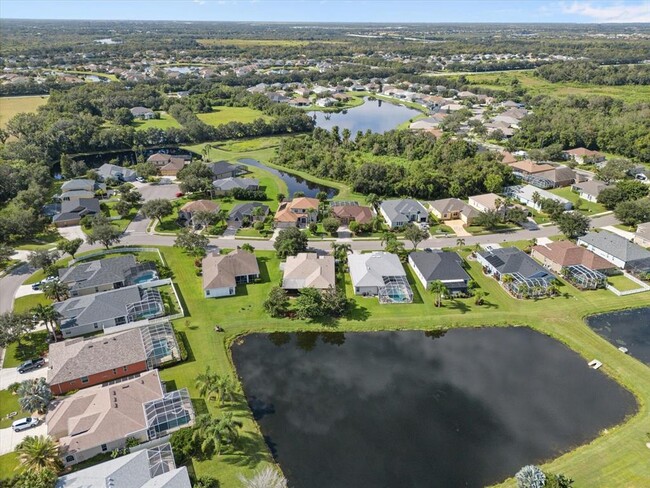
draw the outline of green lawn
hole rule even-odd
[[[166,112],[159,112],[160,117],[156,119],[145,120],[137,119],[133,119],[132,125],[138,130],[145,130],[150,128],[165,129],[173,127],[180,128],[181,126],[171,115]]]
[[[0,456],[0,480],[8,479],[19,473],[21,471],[20,466],[20,462],[18,456],[15,452],[11,452]]]
[[[37,234],[30,240],[25,239],[11,244],[15,249],[32,251],[36,250],[49,249],[56,247],[56,243],[63,238],[56,229],[53,227],[41,233]]]
[[[48,349],[48,345],[46,341],[47,336],[47,332],[43,330],[28,334],[22,338],[20,342],[10,343],[6,349],[3,365],[3,368],[16,367],[26,360],[42,356]]]
[[[197,117],[202,121],[209,125],[216,126],[231,122],[250,123],[257,119],[261,118],[268,122],[273,118],[260,111],[246,107],[237,107],[217,106],[213,108],[213,112],[197,114]]]
[[[567,199],[573,203],[575,208],[580,199],[580,207],[575,209],[586,215],[592,215],[608,211],[603,205],[585,200],[580,198],[578,194],[572,191],[570,187],[563,187],[565,188],[560,188],[549,190],[552,193],[556,195]]]
[[[0,97],[0,128],[4,128],[9,120],[19,113],[32,112],[36,112],[38,107],[47,103],[47,96],[43,95],[38,96],[10,97]]]
[[[18,401],[18,396],[11,393],[7,390],[0,390],[0,429],[2,429],[10,427],[13,421],[22,418],[21,412],[21,408]],[[7,418],[7,414],[11,413],[14,412],[18,412],[18,415],[11,418]]]
[[[627,291],[636,289],[640,288],[640,286],[623,275],[616,275],[614,276],[608,276],[607,280],[609,284],[615,288],[619,291]]]

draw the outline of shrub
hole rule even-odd
[[[186,343],[186,336],[184,332],[174,331],[176,340],[177,344],[178,343],[180,358],[181,361],[186,361],[189,356]]]

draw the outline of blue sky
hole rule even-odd
[[[538,0],[457,0],[453,1],[433,0],[253,0],[0,0],[0,18],[79,19],[161,20],[329,22],[580,22],[650,22],[650,0],[572,0],[560,1]]]

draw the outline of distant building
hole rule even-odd
[[[331,208],[332,215],[339,219],[342,225],[349,225],[352,220],[360,224],[370,224],[374,218],[374,212],[370,207],[357,205],[355,201],[354,204],[334,205]]]
[[[248,171],[245,165],[237,164],[232,164],[226,161],[221,161],[217,162],[208,164],[216,180],[227,178],[232,178],[240,176],[244,174]]]
[[[476,209],[480,212],[495,211],[501,209],[505,207],[505,202],[504,198],[496,194],[492,193],[488,193],[486,194],[470,196],[468,200],[468,204]]]
[[[213,181],[213,186],[217,194],[221,195],[229,193],[236,189],[249,190],[259,190],[259,180],[252,178],[229,177]]]
[[[154,111],[148,108],[144,107],[134,107],[130,109],[130,111],[134,118],[145,120],[155,119],[156,115]]]
[[[171,155],[163,153],[157,153],[150,156],[146,161],[153,164],[159,171],[162,176],[177,176],[178,172],[184,168],[191,160],[191,156],[187,155]]]
[[[578,238],[577,244],[584,246],[591,251],[617,266],[618,268],[627,270],[634,269],[646,269],[650,272],[650,252],[638,245],[619,235],[605,230],[597,232],[590,232],[584,236]]]
[[[598,197],[602,190],[610,186],[606,183],[598,180],[590,180],[582,182],[577,182],[572,185],[572,190],[578,193],[579,197],[585,200],[592,202],[597,202]]]
[[[247,218],[249,222],[260,221],[264,221],[270,210],[268,206],[259,202],[248,202],[235,205],[231,210],[227,219],[231,222],[242,222]],[[260,211],[256,211],[257,207],[261,209]]]
[[[440,220],[444,221],[451,220],[462,220],[466,225],[471,225],[475,219],[481,215],[480,211],[461,200],[456,198],[448,198],[427,202],[433,215]]]
[[[274,220],[274,224],[277,228],[298,227],[303,227],[309,224],[317,221],[319,211],[320,203],[318,199],[306,197],[299,197],[289,201],[281,202],[275,215]]]
[[[541,211],[541,201],[545,199],[550,199],[559,203],[567,210],[571,210],[573,206],[572,202],[567,199],[531,185],[517,185],[504,188],[505,194],[536,210]]]
[[[531,252],[531,256],[539,261],[545,266],[554,271],[559,273],[565,267],[580,265],[592,270],[608,273],[616,269],[615,265],[602,257],[581,246],[574,244],[569,241],[556,241],[543,245],[537,245],[532,248]]]
[[[179,218],[186,221],[190,226],[194,226],[197,224],[192,220],[195,213],[200,211],[204,212],[208,212],[216,215],[220,210],[219,204],[211,200],[201,199],[185,203],[179,210]]]
[[[137,176],[137,172],[131,169],[107,163],[105,163],[97,169],[98,175],[104,180],[111,178],[121,182],[131,182],[136,180]]]
[[[74,198],[65,200],[61,204],[61,211],[53,216],[52,221],[56,227],[64,227],[78,225],[83,217],[97,215],[101,213],[100,204],[96,198]]]
[[[573,160],[579,164],[585,164],[590,163],[594,164],[599,163],[605,161],[605,156],[601,153],[597,151],[590,150],[583,147],[577,148],[563,151],[566,157]]]
[[[645,247],[650,247],[650,222],[646,222],[638,225],[635,233],[634,242],[639,245]]]

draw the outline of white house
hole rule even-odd
[[[429,214],[425,207],[418,201],[411,199],[404,199],[400,200],[387,200],[381,203],[380,208],[380,213],[390,228],[394,228],[401,227],[406,224],[412,222],[422,223],[427,222]]]
[[[397,255],[385,252],[374,252],[370,253],[360,254],[353,253],[348,256],[348,263],[355,295],[370,296],[380,296],[380,303],[411,303],[413,295],[405,271]]]
[[[506,195],[516,199],[523,204],[535,209],[536,210],[541,211],[541,201],[545,199],[551,199],[563,205],[566,210],[571,210],[573,207],[572,202],[567,199],[531,185],[518,185],[505,188],[504,192]]]

